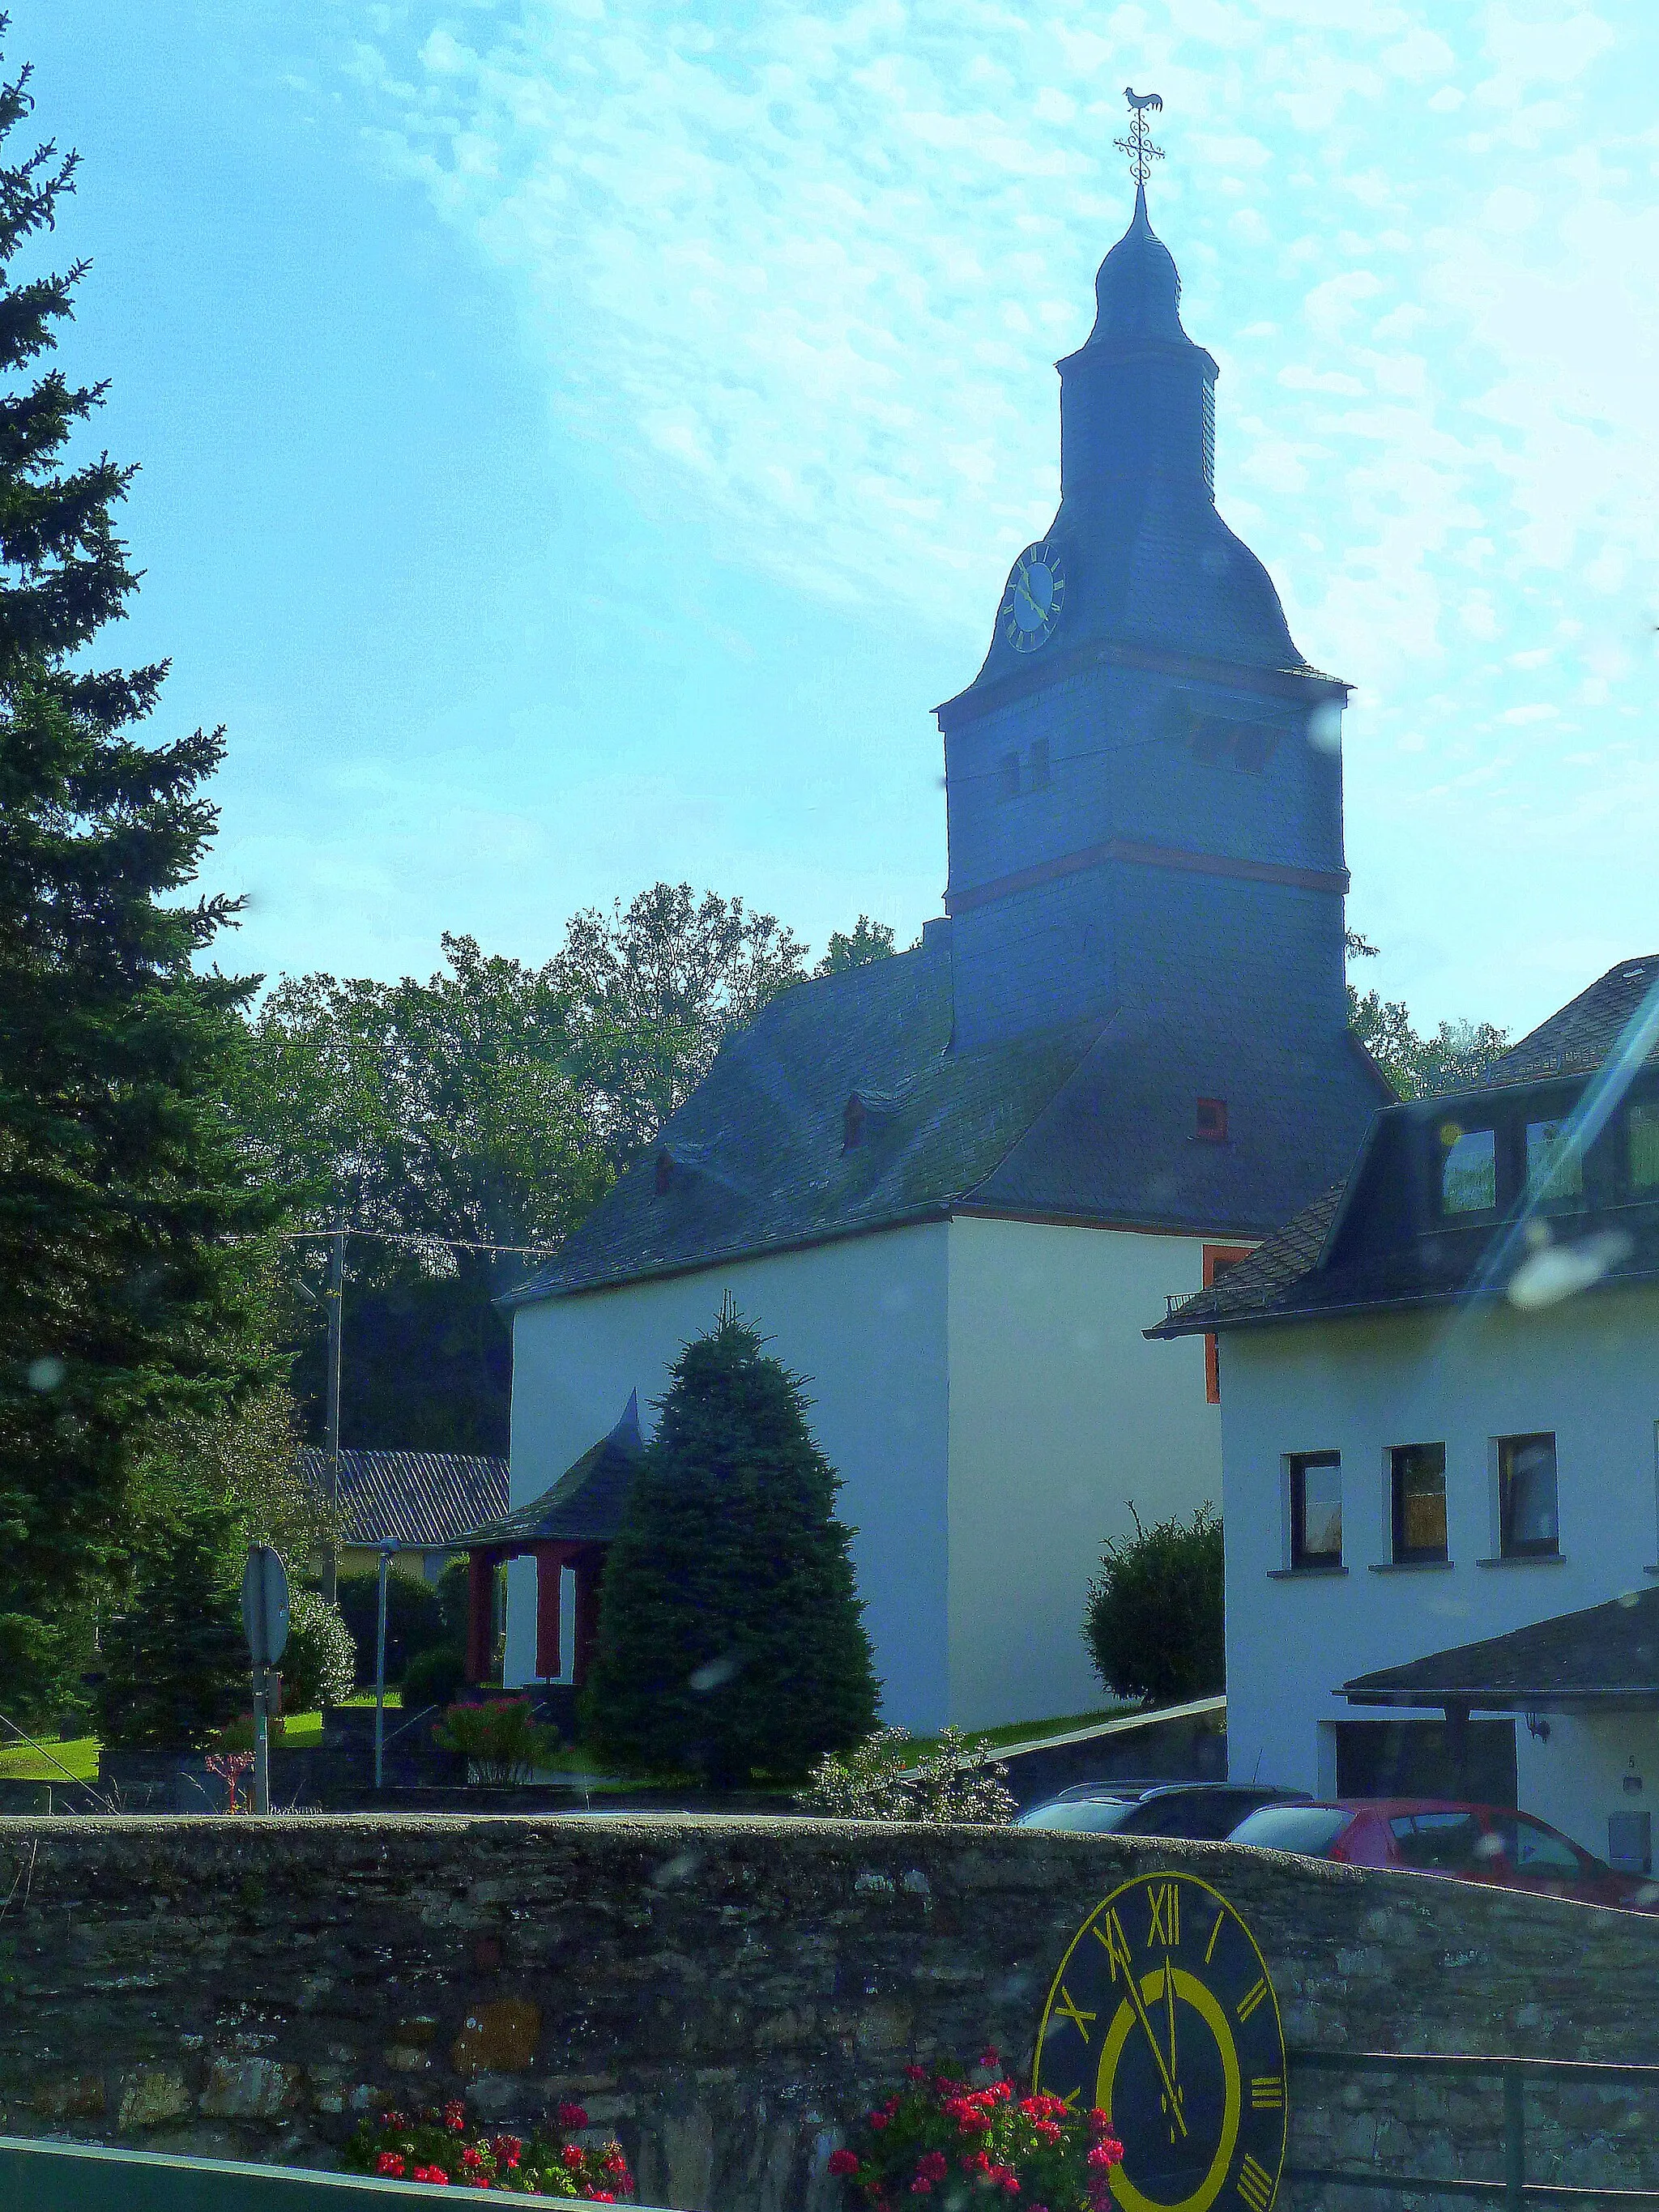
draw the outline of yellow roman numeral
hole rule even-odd
[[[1240,2002],[1236,2009],[1236,2016],[1241,2023],[1244,2023],[1268,1995],[1267,1981],[1259,1978],[1251,1989]]]
[[[1148,1892],[1151,1922],[1147,1939],[1149,1948],[1154,1942],[1162,1942],[1167,1948],[1178,1948],[1180,1942],[1179,1926],[1179,1885],[1172,1881]]]
[[[1060,1988],[1059,2006],[1055,2008],[1059,2016],[1071,2020],[1087,2045],[1090,2040],[1085,2023],[1094,2021],[1097,2016],[1095,2011],[1082,2011],[1078,2008],[1063,1983]]]
[[[1093,1931],[1097,1939],[1108,1952],[1112,1963],[1112,1979],[1115,1984],[1121,1965],[1127,1980],[1133,1973],[1132,1954],[1117,1913],[1115,1908],[1109,1915],[1107,1922],[1108,1934],[1103,1934],[1097,1926]]]
[[[1271,2110],[1282,2109],[1285,2102],[1285,2084],[1282,2075],[1252,2077],[1250,2100],[1252,2108],[1257,2110]]]
[[[1225,1917],[1224,1911],[1218,1913],[1205,1954],[1205,1963],[1207,1966],[1211,1962],[1215,1946]]]
[[[1266,2170],[1250,2155],[1247,2154],[1242,2164],[1237,2184],[1238,2195],[1250,2212],[1267,2212],[1274,2194],[1274,2184]]]

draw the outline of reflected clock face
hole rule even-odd
[[[1262,1955],[1241,1917],[1207,1882],[1168,1872],[1141,1876],[1114,1891],[1091,1915],[1070,1945],[1049,1993],[1038,2039],[1032,2086],[1062,2097],[1077,2109],[1104,2108],[1124,2148],[1124,2163],[1112,2172],[1112,2198],[1126,2212],[1270,2212],[1285,2158],[1287,2125],[1285,2054],[1278,2006]]]
[[[1057,550],[1046,542],[1028,546],[1013,565],[999,611],[998,623],[1002,636],[1019,653],[1038,648],[1052,635],[1062,612],[1066,587],[1065,571]]]

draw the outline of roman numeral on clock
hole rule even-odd
[[[1285,2103],[1285,2083],[1282,2075],[1253,2077],[1250,2085],[1250,2102],[1252,2109],[1264,2111],[1282,2109]]]
[[[1247,2154],[1242,2163],[1237,2184],[1237,2193],[1250,2212],[1267,2212],[1275,2193],[1272,2178],[1253,2156]]]
[[[1236,2009],[1236,2016],[1241,2024],[1246,2022],[1268,1994],[1266,1978],[1259,1978],[1240,2001]]]
[[[1151,1919],[1146,1942],[1149,1947],[1155,1942],[1161,1942],[1169,1948],[1177,1948],[1180,1943],[1179,1925],[1179,1886],[1172,1881],[1147,1892]]]

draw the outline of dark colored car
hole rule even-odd
[[[1387,1867],[1647,1911],[1659,1911],[1659,1884],[1617,1872],[1531,1814],[1500,1808],[1433,1800],[1397,1799],[1271,1805],[1251,1811],[1231,1833],[1232,1842],[1360,1865]]]
[[[1297,1802],[1303,1795],[1256,1784],[1103,1782],[1077,1785],[1018,1815],[1014,1826],[1042,1829],[1213,1840],[1225,1838],[1245,1815],[1262,1807]]]

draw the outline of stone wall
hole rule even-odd
[[[1026,2066],[1048,1983],[1074,1929],[1115,1882],[1155,1865],[1186,1865],[1224,1891],[1251,1925],[1270,1964],[1291,2045],[1659,2061],[1659,1918],[1231,1849],[1028,1832],[688,1818],[319,1818],[0,1821],[0,2133],[60,2134],[221,2156],[327,2165],[360,2112],[467,2089],[490,2120],[530,2122],[550,2100],[575,2095],[634,2157],[645,2202],[722,2212],[825,2212],[841,2196],[823,2169],[839,2124],[914,2058],[976,2054],[988,2039]],[[1499,2094],[1293,2075],[1291,2157],[1498,2175]],[[1532,2179],[1659,2185],[1656,2099],[1570,2091],[1538,2133]]]

